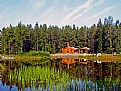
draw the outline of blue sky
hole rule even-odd
[[[118,19],[121,20],[121,0],[0,0],[0,28],[9,26],[10,24],[14,25],[14,26],[18,24],[19,20],[20,21],[24,24],[30,24],[34,25],[37,21],[40,24],[54,25],[58,25],[60,27],[64,25],[72,25],[74,24],[80,27],[84,25],[89,26],[94,25],[92,24],[97,23],[98,19],[101,18],[103,23],[104,17],[108,17],[110,14],[114,19],[114,21]]]

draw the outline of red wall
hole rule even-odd
[[[62,53],[74,53],[74,48],[62,48]]]

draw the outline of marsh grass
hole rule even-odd
[[[40,60],[42,58],[44,57],[38,56],[23,56],[15,55],[15,60]]]
[[[31,51],[27,52],[23,53],[24,54],[15,55],[15,59],[18,60],[39,60],[43,58],[47,58],[51,55],[50,54],[49,52],[37,51]]]
[[[26,52],[22,54],[14,55],[10,54],[10,55],[5,54],[1,54],[0,59],[2,59],[2,56],[10,58],[8,57],[14,57],[16,61],[17,60],[39,60],[43,58],[43,59],[50,58],[50,53],[49,52],[37,51],[28,51],[30,52]],[[3,60],[7,60],[9,59],[5,59]]]

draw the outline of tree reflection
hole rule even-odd
[[[117,62],[103,62],[99,63],[95,61],[80,59],[75,59],[67,58],[69,59],[64,58],[66,59],[58,59],[47,61],[46,63],[36,62],[35,63],[31,62],[29,63],[24,61],[20,62],[15,62],[17,61],[11,62],[12,65],[9,65],[10,62],[6,61],[1,61],[0,65],[1,71],[1,78],[3,86],[4,88],[4,84],[8,85],[10,88],[11,89],[15,85],[18,89],[19,90],[23,89],[23,90],[27,89],[36,90],[52,90],[56,89],[57,91],[61,89],[61,90],[66,91],[64,90],[71,91],[75,91],[73,90],[80,91],[86,90],[89,91],[95,91],[110,90],[114,90],[116,91],[121,90],[121,63]],[[69,69],[68,67],[69,64]]]

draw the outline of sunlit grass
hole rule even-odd
[[[39,60],[43,58],[44,57],[38,56],[23,56],[15,55],[15,60]]]
[[[88,56],[79,56],[79,58],[83,58],[91,60],[100,60],[106,62],[117,61],[121,61],[121,55],[119,54],[115,55],[111,54],[102,54],[102,55],[97,57],[96,55]]]

